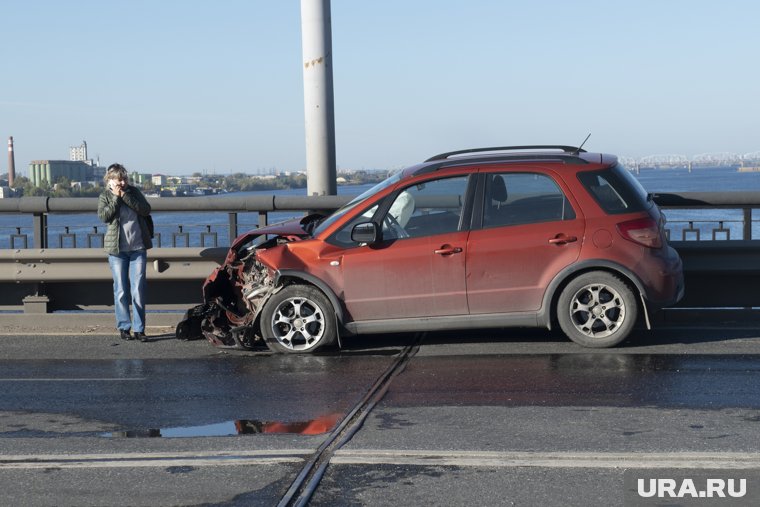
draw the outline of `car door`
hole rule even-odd
[[[531,312],[540,309],[546,287],[555,275],[579,257],[584,233],[585,223],[578,206],[572,202],[551,173],[524,172],[483,173],[481,217],[481,227],[473,230],[469,236],[466,272],[468,288],[468,303],[471,314],[515,312]]]
[[[347,311],[353,321],[426,317],[448,315],[464,315],[468,313],[465,280],[465,263],[468,231],[464,230],[462,217],[468,185],[468,176],[457,176],[424,181],[398,190],[392,196],[390,205],[380,206],[373,218],[382,231],[382,239],[375,243],[345,249],[342,253],[343,297]],[[361,222],[351,220],[349,227]]]

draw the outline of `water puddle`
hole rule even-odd
[[[326,433],[332,430],[343,415],[338,413],[319,417],[308,421],[290,422],[280,422],[249,420],[236,420],[197,426],[174,427],[119,431],[101,434],[101,436],[113,438],[162,438],[233,436],[249,434],[287,434],[316,435]]]

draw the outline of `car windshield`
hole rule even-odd
[[[402,172],[399,171],[361,194],[353,199],[348,203],[323,220],[313,232],[311,236],[317,236],[345,214],[365,201],[365,200],[386,188],[395,184],[401,179]]]

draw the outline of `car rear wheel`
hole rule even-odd
[[[601,348],[614,346],[625,340],[632,331],[638,316],[638,307],[636,298],[633,292],[625,282],[611,273],[594,271],[579,276],[571,281],[561,293],[557,303],[557,318],[564,333],[573,341],[585,347]]]
[[[334,345],[337,335],[334,309],[327,297],[315,287],[307,285],[289,285],[272,296],[265,305],[261,315],[261,332],[271,351],[285,353],[310,353],[322,347]]]

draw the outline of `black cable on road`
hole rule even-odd
[[[414,341],[403,349],[384,373],[380,375],[362,399],[348,412],[339,425],[335,428],[307,462],[279,503],[278,507],[306,506],[319,484],[335,452],[349,442],[361,427],[369,414],[385,395],[393,378],[403,371],[411,359],[419,349],[424,333],[419,333],[414,337]]]

